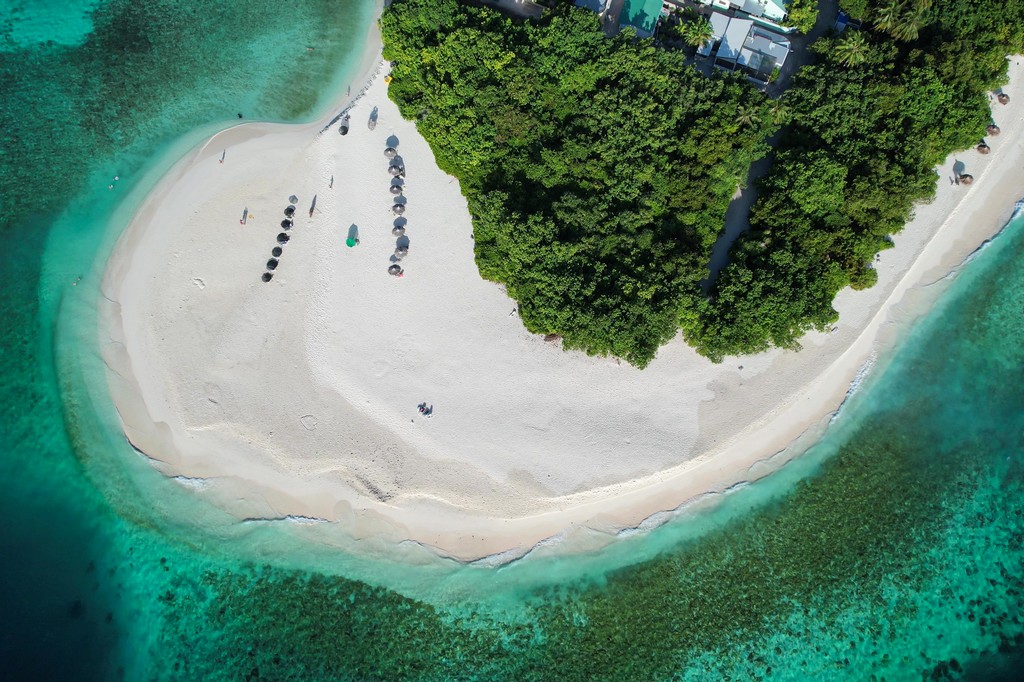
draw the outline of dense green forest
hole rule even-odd
[[[818,0],[788,0],[786,4],[787,8],[787,15],[786,19],[783,23],[787,26],[793,27],[804,33],[810,32],[813,28],[816,22],[818,15]]]
[[[817,60],[797,73],[783,100],[789,117],[771,169],[761,183],[762,193],[751,214],[751,229],[733,245],[728,266],[719,275],[710,299],[699,302],[699,315],[685,322],[686,337],[700,352],[716,360],[726,355],[759,351],[772,346],[797,347],[799,337],[810,329],[825,329],[838,318],[831,304],[839,289],[869,287],[876,281],[872,263],[876,252],[890,246],[889,235],[899,231],[911,216],[913,203],[933,197],[937,178],[934,169],[948,154],[980,143],[990,119],[989,90],[1005,81],[1008,54],[1024,52],[1024,0],[926,0],[906,1],[844,0],[840,5],[865,21],[863,29],[817,42]]]
[[[625,35],[610,40],[601,33],[597,14],[561,5],[536,23],[516,21],[494,10],[447,0],[407,0],[394,3],[381,18],[386,58],[393,62],[390,96],[430,143],[441,168],[458,177],[473,217],[477,262],[483,277],[505,284],[528,330],[561,335],[566,347],[616,355],[642,367],[678,332],[681,311],[694,305],[690,295],[703,277],[730,198],[751,162],[768,151],[763,141],[774,130],[768,104],[761,94],[736,77],[705,78],[685,64],[683,53],[659,49]]]
[[[657,48],[628,31],[614,39],[603,36],[596,14],[561,4],[534,23],[454,0],[399,0],[386,10],[381,21],[386,58],[394,62],[390,95],[430,143],[441,167],[459,178],[474,221],[477,263],[483,276],[506,285],[528,330],[562,336],[565,347],[618,356],[643,367],[681,327],[688,342],[711,360],[778,347],[796,348],[800,335],[835,323],[834,297],[844,286],[869,287],[875,282],[874,257],[911,216],[913,203],[932,197],[937,179],[933,168],[951,152],[978,144],[990,119],[988,91],[1005,81],[1008,54],[1024,52],[1024,0],[841,0],[848,13],[864,19],[863,29],[817,41],[815,62],[799,71],[781,101],[772,101],[735,76],[704,77],[685,63],[684,52]],[[751,215],[751,229],[736,242],[708,296],[700,288],[730,198],[752,161],[766,153],[765,139],[784,121],[783,134]]]

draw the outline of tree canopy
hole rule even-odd
[[[787,16],[784,22],[786,25],[794,27],[803,33],[809,33],[816,23],[818,15],[818,0],[790,0],[787,4]]]
[[[973,146],[983,137],[991,116],[987,90],[1005,81],[1008,54],[1024,50],[1024,0],[951,0],[940,3],[849,0],[869,20],[862,34],[819,40],[817,62],[799,71],[785,97],[788,124],[751,215],[751,230],[738,239],[707,300],[701,302],[698,315],[687,322],[686,337],[701,352],[714,359],[776,346],[794,348],[802,334],[812,329],[826,330],[838,317],[831,304],[837,292],[847,286],[862,288],[874,284],[873,258],[911,217],[913,203],[933,197],[937,178],[933,169],[950,153]],[[904,19],[916,22],[913,32],[904,27]]]
[[[390,96],[430,143],[440,167],[459,178],[473,218],[477,264],[483,277],[505,284],[529,331],[561,335],[565,347],[616,356],[643,367],[679,329],[679,320],[691,309],[732,194],[752,161],[766,152],[765,137],[775,129],[766,99],[738,76],[703,76],[685,63],[682,53],[657,49],[627,33],[611,40],[602,34],[596,13],[560,6],[535,23],[516,21],[496,11],[447,0],[406,0],[394,3],[381,18],[386,58],[393,62]]]
[[[606,39],[594,13],[561,4],[536,21],[516,21],[496,11],[451,0],[397,0],[381,17],[386,57],[394,63],[389,94],[430,143],[441,168],[459,178],[473,218],[477,263],[482,276],[505,285],[529,331],[562,335],[565,347],[618,356],[643,367],[681,327],[688,342],[711,360],[778,347],[795,348],[804,332],[827,328],[838,319],[832,303],[840,288],[867,288],[877,280],[872,261],[911,216],[913,204],[934,195],[935,168],[949,153],[976,145],[991,120],[987,90],[1005,81],[1008,55],[1024,52],[1024,0],[840,0],[844,8],[865,21],[863,31],[816,41],[816,61],[798,71],[782,100],[769,100],[737,76],[704,76],[686,64],[683,52],[656,48],[630,31]],[[766,152],[765,138],[785,124],[771,169],[762,179],[749,230],[734,243],[729,260],[705,295],[701,285],[731,197],[751,163]]]

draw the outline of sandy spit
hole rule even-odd
[[[886,347],[883,331],[908,312],[899,308],[907,293],[941,278],[1005,223],[1024,184],[1021,68],[1011,60],[1010,105],[992,104],[1002,135],[988,139],[993,153],[961,152],[940,166],[938,191],[876,263],[880,284],[866,292],[843,291],[836,301],[841,320],[830,333],[810,335],[799,352],[771,352],[712,365],[676,339],[643,372],[615,360],[565,351],[524,330],[504,289],[481,278],[474,263],[471,221],[457,181],[437,168],[430,147],[387,98],[377,35],[363,58],[366,90],[351,107],[351,132],[323,128],[347,102],[342,97],[330,116],[309,125],[244,124],[219,133],[181,159],[155,187],[119,240],[105,270],[101,301],[101,345],[114,401],[129,441],[167,475],[207,482],[195,491],[243,519],[298,517],[340,522],[352,537],[415,541],[465,561],[500,553],[514,558],[545,538],[594,530],[614,534],[662,511],[771,472],[823,429],[861,369]],[[392,143],[404,165],[405,237],[398,243],[385,149]],[[291,194],[297,197],[295,221],[270,282],[262,282]],[[387,274],[397,245],[408,247],[403,278]],[[956,163],[976,179],[970,187],[949,183]],[[434,408],[429,418],[416,409],[423,401]],[[371,132],[367,121],[376,106],[378,123]],[[358,246],[344,243],[358,233]]]

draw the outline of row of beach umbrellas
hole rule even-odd
[[[956,184],[970,186],[973,182],[973,175],[964,173],[955,173],[955,180]],[[987,126],[986,131],[989,137],[994,137],[999,136],[1001,132],[1000,127],[993,122]],[[984,139],[976,147],[976,151],[983,155],[987,155],[991,152],[991,148]],[[1009,100],[1007,95],[1000,93],[999,100],[1001,104],[1006,104]]]
[[[959,185],[971,185],[974,179],[972,175],[963,173],[955,173],[955,182]],[[992,122],[986,127],[986,132],[989,137],[996,137],[1000,135],[1001,129],[996,123]],[[976,147],[976,151],[983,155],[989,154],[991,149],[986,140],[982,140]],[[998,92],[996,96],[1000,105],[1007,105],[1011,99],[1006,93]]]
[[[289,204],[284,210],[284,217],[280,224],[282,231],[278,233],[276,238],[277,244],[271,251],[271,257],[266,263],[266,269],[260,279],[265,283],[270,282],[273,278],[276,270],[279,264],[279,259],[283,252],[283,246],[287,244],[290,240],[289,232],[294,225],[294,216],[296,209],[297,196],[293,195],[289,197]]]
[[[400,277],[404,275],[404,271],[399,262],[408,255],[407,241],[405,238],[406,226],[406,220],[403,216],[405,211],[405,200],[403,193],[405,170],[404,164],[401,160],[395,147],[388,146],[384,153],[390,162],[388,172],[392,179],[389,189],[390,194],[394,197],[392,211],[396,217],[392,231],[392,235],[396,237],[396,248],[391,258],[392,262],[388,268],[388,273],[393,276]]]

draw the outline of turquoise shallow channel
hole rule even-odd
[[[574,556],[547,550],[501,568],[456,565],[407,550],[389,560],[353,556],[308,540],[297,527],[245,527],[202,505],[187,488],[161,476],[122,442],[99,372],[94,305],[105,256],[148,187],[187,149],[238,118],[298,122],[322,115],[332,97],[349,83],[376,9],[372,0],[66,2],[0,0],[0,193],[3,236],[0,359],[0,473],[6,486],[0,498],[0,670],[11,680],[383,680],[914,679],[1014,680],[1024,668],[1024,317],[1024,216],[1015,219],[947,284],[938,301],[855,393],[820,443],[781,471],[649,532],[624,537],[600,552]]]

